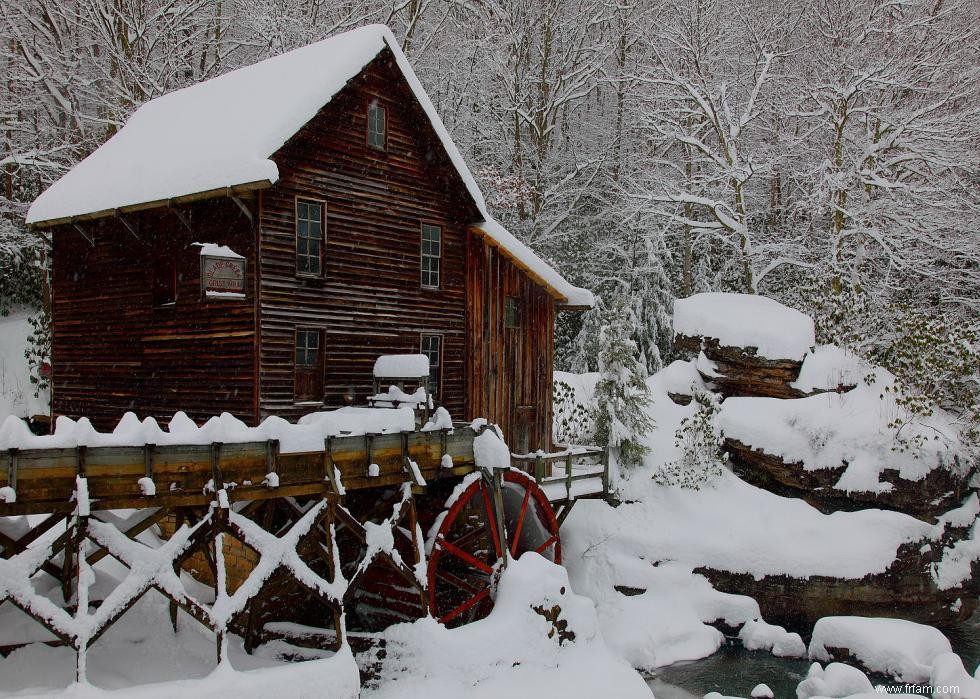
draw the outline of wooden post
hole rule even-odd
[[[497,524],[498,536],[500,540],[502,564],[502,568],[506,568],[509,549],[507,532],[503,506],[502,493],[503,472],[499,469],[494,469],[492,473],[492,480],[493,496],[492,500],[495,512],[491,515],[495,517]]]
[[[17,484],[18,465],[17,461],[18,457],[18,448],[10,448],[8,451],[9,458],[7,472],[7,485],[16,492]]]
[[[603,465],[602,478],[602,489],[604,498],[608,497],[609,493],[610,485],[609,471],[610,467],[609,450],[609,446],[603,448],[602,465]]]
[[[566,477],[566,483],[567,499],[570,504],[573,498],[571,491],[572,489],[572,479],[573,469],[572,467],[573,463],[571,451],[567,450],[565,459]]]
[[[536,454],[535,457],[534,476],[537,483],[540,485],[544,479],[545,475],[544,470],[544,463],[542,458],[540,454]]]

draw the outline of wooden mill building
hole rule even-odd
[[[592,294],[570,284],[492,218],[476,183],[389,29],[370,25],[148,101],[113,137],[41,195],[29,210],[28,224],[49,231],[52,239],[53,413],[89,417],[98,428],[111,427],[125,410],[164,419],[181,409],[197,420],[226,411],[254,424],[273,414],[292,419],[318,409],[365,402],[372,389],[372,365],[380,354],[421,352],[429,355],[434,396],[456,419],[483,416],[502,425],[514,451],[550,446],[554,319],[558,310],[591,306]]]

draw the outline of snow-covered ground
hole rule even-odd
[[[29,368],[24,354],[27,346],[27,339],[33,330],[27,320],[32,313],[22,310],[15,310],[8,316],[0,318],[0,422],[6,417],[12,415],[24,418],[40,414],[47,415],[49,411],[49,400],[47,391],[41,392],[40,396],[35,396],[35,388],[29,381]]]
[[[639,668],[649,670],[680,661],[705,657],[718,650],[723,635],[707,623],[720,620],[731,626],[744,625],[739,637],[748,650],[766,650],[776,655],[805,657],[807,649],[800,638],[760,619],[758,606],[750,598],[720,593],[692,570],[700,566],[753,575],[825,576],[855,578],[887,570],[902,543],[935,539],[942,532],[945,519],[936,526],[898,512],[871,509],[824,514],[799,499],[781,497],[744,482],[727,470],[697,490],[657,484],[651,476],[681,456],[674,436],[683,419],[695,413],[695,404],[680,406],[669,399],[668,392],[689,394],[691,387],[703,388],[692,362],[676,362],[647,380],[653,396],[651,414],[657,426],[645,439],[650,451],[643,466],[622,483],[621,504],[616,508],[599,501],[580,501],[563,527],[563,563],[569,570],[573,588],[595,600],[606,642]],[[933,637],[927,660],[911,653],[891,671],[896,675],[928,679],[932,660],[949,647]],[[976,519],[975,503],[969,498],[962,508],[949,514],[962,526]],[[807,684],[816,694],[837,682],[837,668]],[[820,372],[841,375],[834,367],[823,366],[805,378],[816,386],[826,383]],[[891,637],[891,633],[873,633],[864,647],[878,648],[872,639]],[[811,645],[811,657],[825,659]],[[922,633],[942,634],[926,626]],[[842,400],[836,393],[822,400]]]
[[[630,665],[604,643],[593,601],[572,592],[565,570],[533,553],[511,562],[499,583],[494,611],[484,620],[450,630],[431,619],[390,627],[384,634],[386,654],[376,680],[360,691],[360,697],[447,699],[462,697],[520,697],[563,696],[572,699],[591,699],[604,693],[619,699],[651,697],[646,684]],[[252,655],[245,654],[241,640],[233,636],[229,643],[229,664],[215,668],[214,635],[181,613],[177,635],[171,632],[167,600],[151,591],[92,648],[88,655],[89,685],[73,684],[74,656],[68,648],[51,648],[39,643],[19,649],[0,661],[0,696],[61,697],[135,697],[154,699],[168,697],[288,698],[325,697],[336,699],[358,696],[359,674],[349,649],[328,657],[297,663],[278,660],[273,647],[261,647]],[[0,643],[9,642],[31,627],[38,642],[50,638],[25,615],[7,604],[0,612]],[[108,559],[100,567],[104,583],[117,566]],[[549,621],[544,614],[559,606],[558,617]]]

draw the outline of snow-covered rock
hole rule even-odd
[[[770,359],[802,360],[815,343],[814,323],[810,317],[765,296],[728,293],[703,293],[676,300],[674,305],[673,326],[675,334],[691,337],[715,338],[724,347],[755,348],[758,356]]]
[[[930,675],[929,683],[933,688],[933,699],[973,699],[980,696],[980,667],[978,667],[975,676],[971,676],[965,668],[959,656],[954,653],[944,653],[934,658]]]
[[[807,649],[802,639],[798,633],[786,631],[782,626],[769,624],[760,619],[747,621],[739,631],[739,638],[746,650],[765,650],[778,657],[806,657]]]
[[[846,493],[886,494],[903,488],[896,481],[921,482],[939,468],[945,473],[936,473],[933,478],[966,477],[959,463],[962,447],[952,418],[937,407],[933,415],[920,417],[903,425],[900,436],[893,423],[903,411],[896,401],[894,376],[880,368],[874,370],[872,382],[859,381],[856,387],[842,394],[828,393],[793,399],[735,397],[725,400],[718,421],[725,437],[777,458],[785,465],[801,464],[804,472],[827,471],[833,489]],[[945,481],[936,485],[942,495],[949,490]],[[886,478],[885,470],[895,473]]]
[[[822,618],[815,625],[809,649],[809,658],[824,662],[836,659],[834,652],[844,653],[869,671],[889,676],[903,682],[917,683],[929,680],[933,663],[939,656],[951,652],[950,642],[940,631],[932,627],[900,619],[843,616]]]
[[[813,351],[808,353],[803,362],[798,379],[790,385],[802,393],[810,393],[816,391],[832,391],[843,387],[848,388],[856,386],[873,371],[873,367],[867,362],[851,352],[835,345],[819,345]]]
[[[797,699],[809,699],[818,697],[837,698],[865,694],[874,694],[874,687],[866,675],[858,669],[846,664],[834,662],[824,667],[817,663],[812,664],[805,679],[797,685]]]

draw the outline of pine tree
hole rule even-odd
[[[575,337],[574,345],[570,354],[570,371],[577,373],[585,373],[598,370],[597,359],[599,351],[599,338],[607,312],[601,297],[597,293],[595,306],[584,313],[579,331]]]
[[[648,236],[643,241],[643,265],[632,281],[631,295],[636,322],[632,335],[637,342],[644,367],[651,374],[661,370],[671,358],[672,323],[671,316],[674,299],[671,282],[664,262],[669,262],[669,253],[659,236]]]
[[[636,320],[626,296],[619,292],[610,303],[607,314],[599,335],[598,365],[601,376],[595,388],[597,440],[610,448],[610,456],[621,469],[639,466],[648,450],[642,439],[655,426],[647,410],[652,398],[646,383],[647,371],[639,359],[639,350],[633,336]]]

